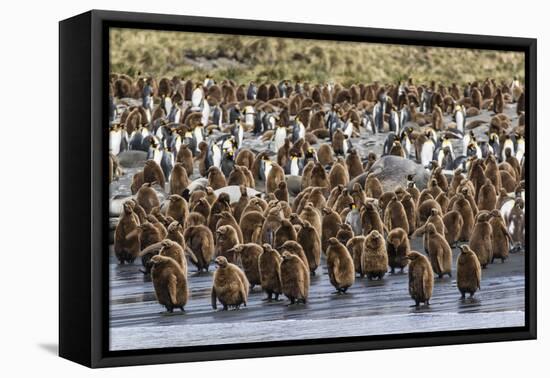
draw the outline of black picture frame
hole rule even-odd
[[[536,300],[536,143],[537,39],[397,30],[244,20],[93,10],[59,22],[59,115],[60,121],[59,146],[59,213],[59,356],[90,367],[102,367],[227,359],[334,352],[534,339],[537,335]],[[131,28],[257,35],[450,47],[520,51],[525,53],[526,113],[527,136],[526,141],[526,250],[525,327],[339,338],[193,347],[115,351],[108,351],[108,270],[105,265],[104,247],[108,242],[108,227],[106,213],[108,209],[107,160],[107,133],[102,125],[108,122],[108,31],[109,27],[127,27]]]

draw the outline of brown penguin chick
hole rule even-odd
[[[296,303],[306,303],[309,291],[310,281],[310,277],[308,269],[301,259],[297,256],[285,250],[282,255],[282,261],[280,266],[281,284],[282,293],[290,300],[290,304],[292,305]]]
[[[158,229],[152,224],[148,222],[145,222],[138,226],[136,232],[138,233],[140,242],[141,249],[144,249],[151,245],[156,243],[162,241],[161,235]]]
[[[435,273],[441,278],[446,274],[452,277],[451,269],[452,267],[452,251],[444,236],[437,231],[435,225],[431,223],[427,223],[426,231],[427,237],[427,250],[434,273]]]
[[[446,213],[448,209],[450,201],[446,193],[447,192],[441,192],[437,197],[436,199],[435,199],[438,204],[439,202],[440,208],[441,206],[442,213]]]
[[[184,237],[186,248],[190,250],[196,257],[196,261],[191,262],[196,266],[199,273],[203,271],[208,271],[209,265],[215,253],[215,246],[213,234],[209,228],[203,225],[197,225],[195,226],[191,226],[185,229],[184,233]]]
[[[476,254],[483,269],[493,260],[492,241],[492,228],[489,222],[490,218],[490,213],[484,211],[479,213],[478,213],[471,237],[469,241],[469,246],[474,252]]]
[[[218,256],[215,260],[217,267],[213,279],[213,285],[211,293],[211,302],[213,310],[217,309],[217,300],[221,303],[224,311],[232,307],[238,310],[242,304],[246,307],[248,298],[249,288],[249,283],[244,272],[236,265],[229,262],[224,256]]]
[[[119,218],[114,234],[114,248],[115,254],[120,264],[124,264],[126,262],[133,262],[140,252],[140,241],[139,234],[137,231],[139,224],[138,218],[133,211],[133,203],[130,201],[126,201],[123,205],[123,210]]]
[[[406,192],[401,198],[401,206],[402,204],[404,209],[407,216],[407,221],[409,225],[409,235],[412,235],[416,228],[416,205],[413,198],[409,192]]]
[[[328,179],[327,174],[323,166],[320,162],[316,162],[314,166],[311,173],[310,185],[316,187],[330,187],[330,184]]]
[[[170,193],[173,194],[182,195],[183,191],[186,189],[189,184],[189,180],[186,171],[184,167],[181,163],[176,163],[173,168],[169,181],[170,185]]]
[[[285,242],[290,240],[295,242],[297,239],[297,233],[293,225],[290,221],[286,219],[282,219],[279,226],[276,230],[274,236],[274,240],[273,244],[276,248],[280,248]]]
[[[151,212],[152,208],[160,206],[160,202],[156,192],[149,183],[144,183],[138,191],[136,197],[137,202],[144,210],[148,214]]]
[[[366,179],[365,184],[365,188],[366,196],[372,198],[378,199],[382,196],[383,192],[382,186],[380,182],[377,177],[376,177],[371,173],[369,173]]]
[[[460,233],[458,239],[460,241],[469,241],[474,227],[474,215],[468,200],[466,200],[463,194],[459,193],[456,200],[453,205],[452,210],[458,211],[463,221],[463,225]]]
[[[339,185],[347,186],[349,182],[349,175],[346,168],[344,164],[337,162],[332,165],[332,166],[328,176],[329,184],[330,189],[331,189]]]
[[[321,214],[320,210],[316,209],[309,201],[305,206],[300,213],[301,219],[305,222],[309,222],[312,227],[316,229],[318,235],[321,239],[322,233],[322,225]]]
[[[502,92],[500,88],[497,88],[496,93],[493,99],[493,110],[496,114],[503,113],[504,109],[504,98]]]
[[[443,168],[441,167],[437,167],[432,171],[431,175],[431,179],[436,181],[437,185],[443,192],[447,192],[449,188],[449,185],[446,177],[444,173],[443,172]],[[434,196],[435,199],[438,196]]]
[[[346,150],[344,144],[347,143],[346,138],[346,136],[341,129],[336,129],[332,135],[332,149],[336,155],[344,155]]]
[[[218,221],[216,225],[216,229],[219,229],[221,226],[228,225],[232,226],[235,230],[237,234],[240,243],[244,242],[243,241],[243,236],[242,232],[238,223],[233,216],[230,211],[222,211],[219,216]]]
[[[235,245],[239,244],[238,234],[234,227],[229,225],[225,225],[218,228],[215,234],[215,256],[224,256],[229,262],[234,263],[236,262],[236,258],[235,254],[230,252]]]
[[[354,233],[351,226],[350,225],[345,223],[341,223],[335,237],[344,245],[346,245],[349,240],[354,237]]]
[[[214,189],[212,187],[208,186],[207,186],[205,190],[206,194],[206,197],[211,206],[213,206],[216,201],[218,198],[218,197],[215,193]],[[227,196],[227,202],[229,202],[229,196]]]
[[[485,182],[486,177],[484,171],[483,162],[479,159],[475,159],[471,164],[469,173],[468,178],[474,186],[474,197],[477,202],[478,197],[479,189]]]
[[[229,186],[233,186],[233,185],[237,186],[244,185],[248,186],[248,179],[245,174],[243,168],[237,165],[234,165],[234,166],[228,177],[227,181],[227,185]]]
[[[344,190],[344,185],[337,185],[337,186],[331,189],[328,199],[325,201],[325,205],[323,207],[327,206],[328,207],[333,208],[337,200],[342,194]]]
[[[160,235],[161,235],[161,239],[164,239],[166,237],[167,233],[167,231],[165,227],[154,215],[150,214],[146,217],[147,221],[154,225],[158,230]]]
[[[273,193],[277,190],[279,183],[285,181],[285,176],[283,168],[279,164],[273,163],[268,175],[266,179],[266,194]]]
[[[210,213],[210,216],[208,220],[208,226],[213,233],[216,231],[216,226],[222,212],[225,211],[231,212],[230,199],[229,195],[226,193],[220,193],[219,197],[215,201],[212,205]]]
[[[201,198],[205,198],[208,202],[206,191],[198,189],[198,190],[193,191],[189,196],[188,202],[190,207],[188,208],[193,209],[196,204]]]
[[[166,215],[171,217],[180,223],[184,224],[189,212],[187,202],[184,198],[178,195],[172,194],[168,199],[168,205],[166,211]]]
[[[399,140],[395,140],[390,150],[389,155],[403,157],[405,157],[405,153],[403,148]]]
[[[501,262],[503,262],[508,258],[509,254],[510,246],[510,242],[512,238],[500,213],[500,211],[495,209],[490,212],[491,218],[489,222],[491,226],[492,232],[492,248],[493,254],[491,263],[493,263],[495,259],[501,259]]]
[[[466,178],[462,172],[462,168],[458,168],[454,171],[450,186],[450,190],[455,193],[458,192],[458,187],[459,187],[462,180],[466,179]]]
[[[338,197],[333,207],[334,210],[340,214],[345,210],[349,210],[351,205],[355,203],[352,197],[349,193],[347,188],[344,188],[341,195]],[[342,219],[345,219],[345,216],[343,216]]]
[[[159,207],[153,207],[150,214],[151,215],[153,216],[166,227],[168,227],[171,223],[164,214],[163,215]],[[144,222],[146,218],[145,212],[142,208],[141,210],[145,217]],[[136,212],[136,208],[134,208],[134,212]]]
[[[384,225],[380,216],[380,212],[376,206],[373,202],[367,202],[361,210],[360,214],[361,216],[361,221],[363,228],[363,235],[368,235],[372,230],[376,230],[383,235],[384,231]]]
[[[241,195],[238,201],[233,206],[233,214],[238,223],[239,221],[240,223],[241,216],[244,210],[247,206],[249,202],[250,198],[249,198],[246,186],[242,185],[240,187],[240,193]]]
[[[374,229],[365,239],[365,244],[361,259],[361,277],[367,276],[368,280],[376,279],[381,280],[387,271],[388,265],[388,256],[385,241],[383,235]]]
[[[350,193],[357,208],[359,209],[362,204],[366,203],[367,199],[365,192],[362,188],[360,183],[356,182],[353,186],[352,189]]]
[[[505,151],[505,162],[512,166],[512,167],[516,173],[515,177],[517,178],[521,176],[521,166],[519,162],[516,157],[512,155],[512,153],[511,149],[507,148]]]
[[[160,166],[153,160],[146,160],[143,171],[143,178],[145,183],[150,183],[152,184],[156,182],[164,191],[165,185],[165,177],[163,172]]]
[[[438,208],[432,208],[431,213],[427,220],[425,224],[417,229],[414,236],[425,235],[424,240],[424,245],[426,248],[427,242],[427,235],[426,237],[427,230],[427,225],[432,224],[435,226],[436,230],[439,234],[444,235],[445,231],[445,226],[442,218],[441,213]]]
[[[235,158],[235,165],[246,166],[249,170],[253,171],[255,156],[253,152],[249,149],[245,148],[240,148]]]
[[[324,143],[320,145],[317,154],[318,161],[322,166],[331,165],[334,159],[334,152],[332,148],[329,144],[325,143]]]
[[[139,205],[136,198],[132,198],[131,201],[133,204],[133,210],[135,214],[136,214],[138,218],[140,223],[142,223],[146,221],[147,214],[143,208],[143,207]],[[166,220],[164,216],[160,213],[159,207],[153,207],[151,210],[151,214],[152,214],[165,224],[165,225],[170,223],[165,221]]]
[[[324,192],[323,188],[315,187],[313,187],[309,195],[307,197],[307,201],[311,203],[314,207],[318,209],[322,209],[323,207],[328,206],[328,204],[323,193]]]
[[[396,228],[402,228],[408,235],[409,229],[407,215],[403,206],[394,193],[386,208],[384,212],[384,223],[386,228],[388,232]]]
[[[176,161],[177,163],[181,163],[182,165],[185,169],[188,176],[188,177],[193,175],[194,171],[193,157],[193,153],[192,152],[186,144],[182,144],[180,147],[176,156]]]
[[[409,293],[411,297],[415,302],[415,306],[418,307],[422,302],[429,306],[429,301],[432,295],[434,283],[434,277],[431,265],[428,259],[417,251],[411,251],[405,258],[410,261],[408,269],[409,281]]]
[[[396,228],[389,232],[386,238],[387,242],[387,246],[388,264],[391,270],[391,274],[395,274],[395,268],[399,268],[402,274],[404,269],[408,264],[409,260],[405,258],[410,251],[410,245],[407,233],[401,228]]]
[[[501,182],[501,178],[499,168],[495,157],[493,154],[489,154],[486,159],[485,164],[486,166],[484,172],[484,176],[489,179],[494,186],[496,192],[500,192]]]
[[[264,300],[272,301],[274,295],[276,301],[282,292],[282,287],[280,269],[280,264],[282,259],[279,253],[266,243],[267,244],[263,244],[263,251],[259,257],[259,268],[261,284],[262,289],[266,292],[267,296]]]
[[[442,211],[441,207],[438,202],[431,198],[424,201],[419,205],[418,210],[417,217],[418,225],[424,225],[424,224],[430,216],[432,213],[432,209],[436,208],[441,215]]]
[[[436,179],[432,178],[433,179],[430,179],[428,183],[428,187],[422,192],[420,198],[420,202],[422,202],[424,198],[422,197],[426,194],[423,193],[429,193],[434,199],[442,193],[443,191],[439,186]]]
[[[482,210],[491,211],[496,207],[497,198],[495,188],[489,179],[486,179],[485,183],[480,189],[479,193],[477,206],[479,211],[484,211]]]
[[[291,142],[289,138],[286,138],[282,146],[278,149],[277,154],[277,164],[282,167],[286,167],[289,160],[289,153],[291,146]]]
[[[311,186],[311,179],[313,168],[315,167],[315,163],[311,160],[307,162],[302,171],[302,178],[301,187],[302,191],[307,188]]]
[[[365,166],[364,165],[364,170],[365,172],[370,170],[370,169],[374,164],[377,160],[377,157],[375,153],[372,152],[368,154],[367,158],[367,162]]]
[[[282,245],[278,249],[281,255],[286,251],[292,254],[297,256],[302,260],[308,271],[309,271],[309,265],[307,257],[305,254],[303,247],[296,241],[292,240],[288,240]]]
[[[390,191],[386,192],[385,192],[379,197],[378,202],[378,206],[380,209],[382,216],[384,216],[386,208],[388,204],[394,197],[396,192]]]
[[[350,254],[353,260],[355,273],[362,276],[362,270],[361,263],[362,255],[364,250],[365,236],[354,236],[353,238],[349,239],[347,243],[346,242],[346,247]]]
[[[460,245],[461,252],[457,259],[457,287],[463,300],[467,292],[472,298],[475,292],[480,289],[481,277],[481,267],[477,255],[470,249],[468,245]]]
[[[474,217],[476,216],[479,210],[473,194],[474,190],[471,185],[466,185],[460,188],[460,193],[462,193],[466,199],[468,201],[473,212]],[[469,181],[467,183],[471,184]]]
[[[241,230],[243,234],[243,243],[253,243],[260,244],[262,240],[262,230],[265,219],[262,213],[254,210],[255,211],[246,211],[241,218],[239,225]]]
[[[199,153],[195,158],[194,160],[199,162],[198,163],[199,173],[202,177],[206,177],[208,173],[206,168],[207,164],[208,145],[205,141],[201,141],[198,146],[199,152]]]
[[[183,226],[176,221],[174,221],[168,226],[167,231],[166,239],[172,240],[172,241],[177,243],[183,248],[185,248],[185,243],[183,235]]]
[[[184,224],[184,228],[187,228],[191,226],[202,225],[206,225],[207,221],[205,217],[201,214],[197,212],[193,211],[191,212],[190,212],[186,219]]]
[[[333,237],[336,237],[339,227],[342,222],[339,214],[333,210],[327,207],[322,209],[322,227],[321,236],[322,250],[326,252],[328,245],[328,240]]]
[[[279,200],[282,201],[288,202],[289,198],[288,190],[286,181],[280,181],[277,188],[274,192],[275,197]]]
[[[184,307],[188,301],[189,293],[186,275],[179,264],[173,258],[157,255],[152,257],[150,261],[152,266],[151,271],[151,276],[156,297],[159,303],[164,306],[168,312],[173,312],[174,308],[178,308],[184,311]]]
[[[510,172],[501,169],[499,172],[500,173],[501,181],[501,189],[503,188],[507,192],[513,192],[515,187],[517,184],[517,182]]]
[[[269,243],[273,245],[275,237],[275,233],[281,224],[282,218],[281,210],[279,206],[275,206],[266,210],[265,219],[261,232],[261,239],[262,243]]]
[[[222,172],[219,168],[215,166],[211,166],[207,171],[208,175],[208,186],[212,187],[213,191],[224,187],[227,186],[226,178]]]
[[[205,220],[208,220],[211,212],[211,207],[206,197],[203,197],[198,200],[192,208],[192,212],[194,212],[200,214],[204,217]]]
[[[411,179],[408,179],[406,191],[411,195],[416,205],[418,208],[420,196],[420,192],[416,185],[415,181],[413,180],[411,176],[408,177]]]
[[[321,246],[321,240],[319,235],[317,231],[308,221],[304,220],[303,225],[299,231],[297,237],[297,241],[302,247],[306,256],[308,263],[308,265],[311,275],[316,275],[316,269],[320,266]]]
[[[359,155],[356,149],[351,149],[345,160],[347,168],[349,175],[349,179],[351,180],[356,177],[364,173],[362,163]]]
[[[471,92],[472,105],[478,109],[482,109],[482,105],[483,99],[481,92],[479,89],[474,87]]]
[[[509,226],[510,233],[512,237],[512,248],[523,248],[525,244],[525,224],[524,201],[520,198],[516,198],[515,203],[507,218],[507,223]]]
[[[457,210],[453,210],[446,213],[443,217],[443,221],[445,228],[445,237],[447,241],[451,247],[455,247],[459,239],[463,226],[463,220],[461,214]]]
[[[349,287],[352,286],[355,280],[355,271],[352,258],[344,245],[342,245],[334,236],[327,241],[328,247],[326,251],[327,257],[327,267],[329,278],[331,283],[336,289],[336,293],[341,294],[345,294]]]
[[[180,266],[186,277],[188,270],[187,267],[187,262],[185,257],[183,248],[179,244],[168,239],[166,239],[161,241],[161,248],[159,251],[159,255],[171,258],[175,260]]]
[[[135,195],[142,186],[144,183],[143,171],[138,171],[140,172],[135,173],[132,178],[132,182],[130,187],[132,195]]]
[[[245,274],[249,282],[250,286],[251,292],[256,285],[261,285],[259,266],[259,257],[263,251],[262,247],[257,244],[253,243],[247,243],[245,244],[239,244],[234,246],[230,252],[236,255],[241,264]]]

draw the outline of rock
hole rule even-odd
[[[129,150],[121,152],[117,157],[122,168],[142,168],[147,160],[147,152],[134,150]]]
[[[241,197],[240,188],[238,185],[230,185],[232,186],[228,186],[215,190],[216,197],[217,195],[218,197],[221,193],[225,193],[229,194],[231,204],[232,203],[237,202],[240,198]],[[247,188],[247,192],[249,197],[253,197],[257,195],[262,193],[252,188]]]
[[[371,168],[369,172],[363,174],[351,180],[348,186],[350,190],[356,182],[359,182],[363,187],[368,173],[373,173],[380,181],[384,191],[393,191],[399,186],[406,187],[408,175],[413,175],[417,186],[421,191],[426,187],[429,177],[429,172],[420,165],[411,160],[396,156],[388,155],[377,160]]]
[[[120,216],[124,202],[133,198],[132,196],[118,195],[114,195],[109,202],[109,216],[118,218]]]
[[[190,183],[187,187],[187,190],[188,188],[190,194],[197,190],[205,190],[208,185],[208,179],[203,177],[199,177],[201,178],[196,179]]]

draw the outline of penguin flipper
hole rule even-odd
[[[177,279],[175,275],[171,274],[168,278],[168,290],[170,298],[172,304],[176,304],[177,302]]]

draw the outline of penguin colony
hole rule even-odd
[[[238,309],[247,306],[248,296],[261,288],[268,302],[284,296],[290,304],[307,304],[311,276],[319,274],[324,264],[335,293],[342,296],[353,290],[356,279],[383,280],[385,275],[408,272],[409,293],[416,306],[429,303],[436,280],[452,277],[462,298],[467,294],[473,296],[482,285],[482,271],[497,259],[504,263],[509,254],[523,251],[525,243],[525,129],[521,86],[517,80],[499,84],[490,79],[466,84],[461,92],[457,84],[414,83],[413,79],[396,83],[356,83],[347,88],[339,84],[295,82],[237,84],[231,80],[216,81],[209,75],[202,84],[181,78],[130,77],[113,73],[110,78],[111,122],[109,128],[109,183],[125,174],[118,158],[128,151],[141,151],[147,156],[143,166],[132,178],[131,197],[123,203],[114,234],[114,252],[120,264],[142,261],[144,274],[150,274],[158,302],[170,312],[185,308],[193,282],[191,270],[204,275],[215,265],[210,302],[213,309]],[[387,154],[414,162],[430,176],[425,184],[417,184],[414,174],[401,178],[406,184],[387,189],[371,167]],[[363,157],[350,141],[362,133],[386,135],[382,157],[370,152]],[[466,120],[484,109],[493,113],[484,139],[475,136],[473,130],[484,123]],[[264,142],[265,149],[257,151],[242,145],[246,137]],[[519,123],[513,127],[510,117],[503,113],[504,107],[517,108]],[[411,251],[410,240],[422,237],[423,251]],[[452,248],[459,246],[461,251],[456,262],[456,272],[452,268]],[[452,122],[445,123],[444,115],[451,115]]]

